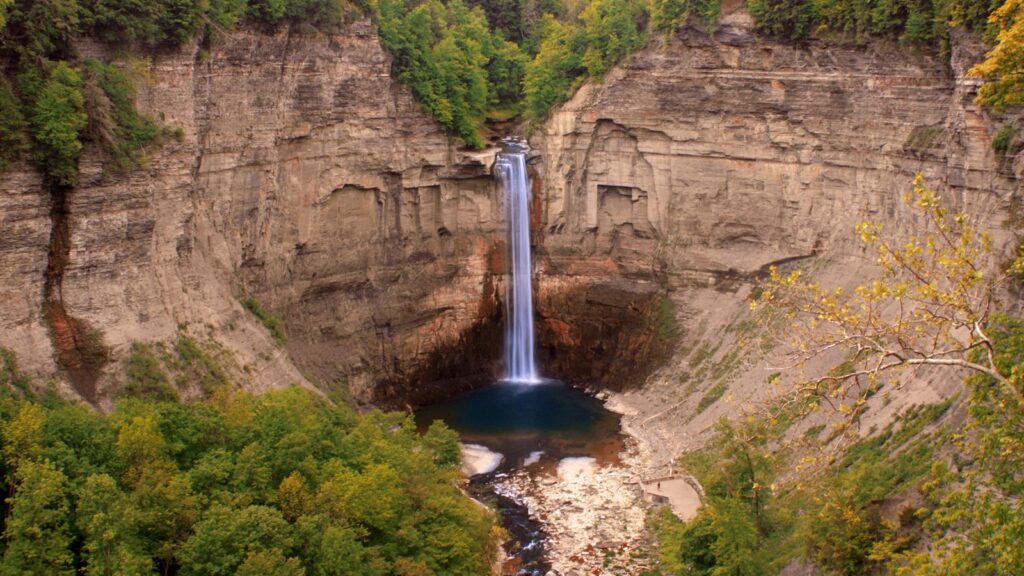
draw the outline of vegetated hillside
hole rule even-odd
[[[437,424],[421,437],[408,415],[372,413],[358,416],[349,408],[297,387],[255,397],[220,385],[210,402],[186,404],[136,399],[124,399],[107,415],[49,397],[31,396],[27,380],[4,350],[0,367],[0,434],[2,438],[4,507],[0,570],[13,574],[105,574],[258,575],[445,574],[475,576],[489,573],[497,542],[493,515],[461,493],[453,481],[459,476],[460,452],[457,434]]]

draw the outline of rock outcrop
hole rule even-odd
[[[125,174],[110,174],[94,146],[84,151],[79,185],[61,197],[64,210],[51,210],[56,200],[38,172],[26,164],[0,174],[0,291],[0,344],[16,351],[24,367],[36,373],[74,375],[66,361],[83,332],[113,361],[97,364],[100,390],[87,389],[72,377],[73,388],[86,399],[108,398],[121,379],[119,362],[133,341],[169,340],[182,329],[214,337],[234,353],[249,385],[257,390],[306,380],[302,374],[329,385],[348,386],[359,399],[408,398],[408,384],[489,370],[498,348],[497,254],[503,251],[501,212],[495,202],[487,155],[461,155],[432,120],[390,75],[390,61],[369,21],[360,21],[331,36],[237,31],[207,50],[199,45],[153,55],[139,90],[139,107],[182,135],[153,150],[145,166]],[[247,294],[281,319],[290,338],[284,355],[257,322],[238,303]],[[47,265],[54,211],[68,230],[65,257],[57,267]],[[43,300],[60,302],[74,328],[63,339],[44,309]],[[81,57],[103,54],[103,46],[82,45]]]
[[[590,364],[589,356],[620,354],[605,341],[590,340],[582,349],[574,343],[608,312],[601,305],[590,306],[592,317],[563,325],[554,306],[544,306],[548,285],[561,295],[568,284],[584,292],[670,293],[684,316],[692,290],[711,288],[728,292],[765,272],[769,265],[818,256],[827,259],[864,257],[853,233],[856,223],[870,218],[892,228],[912,229],[915,216],[902,202],[916,172],[958,206],[981,216],[989,229],[1000,229],[1018,180],[996,157],[983,113],[972,102],[977,83],[964,72],[981,52],[967,33],[956,34],[952,59],[914,53],[888,45],[843,46],[813,42],[797,45],[768,41],[752,33],[748,16],[735,12],[712,32],[686,27],[666,45],[655,44],[631,57],[598,84],[587,84],[531,138],[542,160],[544,253],[540,263],[540,315],[546,318],[543,346],[575,355],[576,360],[560,358],[563,364]],[[622,348],[627,351],[643,348],[634,341]]]
[[[624,425],[646,441],[649,462],[668,465],[681,451],[699,446],[718,419],[786,389],[769,385],[781,369],[752,344],[759,336],[746,308],[748,294],[770,265],[799,262],[828,285],[851,287],[873,272],[873,254],[865,252],[854,232],[855,224],[870,219],[897,233],[918,230],[922,222],[902,200],[917,172],[954,207],[968,211],[995,236],[997,249],[1009,254],[1020,234],[1010,222],[1019,198],[1019,164],[993,153],[990,136],[999,126],[972,102],[979,82],[965,72],[984,53],[983,46],[968,33],[954,32],[951,57],[916,53],[890,45],[845,46],[815,42],[795,45],[766,40],[752,33],[748,15],[729,13],[714,31],[686,27],[666,45],[654,45],[630,57],[599,84],[587,84],[531,138],[542,160],[544,253],[539,261],[539,314],[546,319],[540,340],[545,349],[559,351],[559,364],[570,373],[588,374],[593,358],[646,349],[639,342],[657,343],[657,330],[619,334],[600,341],[582,337],[608,314],[606,306],[589,305],[565,323],[552,320],[562,314],[543,297],[549,290],[564,295],[570,285],[579,293],[643,293],[670,297],[679,340],[673,355],[641,390],[615,396],[614,405],[625,414]],[[957,374],[919,373],[896,394],[876,396],[861,426],[883,428],[888,420],[911,404],[941,401],[962,389]],[[825,358],[807,370],[828,371],[842,358]],[[602,379],[605,385],[618,385],[621,376]],[[650,318],[646,325],[672,324]]]

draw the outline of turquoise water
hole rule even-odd
[[[505,456],[504,469],[517,468],[532,454],[542,451],[544,460],[551,461],[570,456],[592,456],[603,462],[615,459],[622,446],[622,438],[619,432],[619,416],[605,409],[601,401],[583,392],[557,381],[546,381],[539,384],[523,384],[502,382],[458,396],[446,402],[422,408],[415,414],[418,425],[424,428],[436,419],[442,420],[459,433],[464,442],[482,445]]]

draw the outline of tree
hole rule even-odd
[[[27,129],[27,124],[21,111],[20,103],[6,77],[0,77],[0,171],[4,170],[10,162],[17,160],[29,149],[25,136]],[[0,0],[0,29],[2,29],[2,0]]]
[[[0,0],[0,31],[1,33],[6,25],[7,10],[9,6],[13,4],[13,0]]]
[[[424,441],[434,452],[434,461],[439,467],[452,468],[460,465],[462,458],[458,433],[447,427],[442,420],[435,420],[430,426],[424,436]]]
[[[2,429],[3,439],[3,456],[7,469],[16,473],[23,463],[37,459],[42,453],[44,438],[44,428],[47,417],[45,410],[38,404],[27,402],[22,404],[14,418],[4,424]]]
[[[593,0],[581,14],[587,46],[581,61],[590,75],[599,81],[606,71],[627,54],[642,46],[644,39],[637,22],[642,10],[630,0]]]
[[[17,481],[15,495],[8,500],[11,507],[4,532],[4,538],[7,543],[0,571],[4,576],[45,574],[57,576],[64,575],[71,576],[75,574],[71,549],[71,537],[68,523],[69,509],[65,475],[46,462],[25,461],[20,464],[16,475]]]
[[[567,99],[576,79],[586,71],[583,65],[582,57],[585,41],[582,34],[572,26],[563,25],[550,15],[546,15],[541,27],[544,31],[537,56],[527,65],[524,78],[524,92],[526,103],[527,114],[533,121],[542,121],[547,115],[552,106]]]
[[[813,31],[817,17],[814,3],[810,0],[748,0],[748,10],[755,21],[759,32],[771,36],[796,40],[807,38]]]
[[[713,25],[718,18],[720,11],[720,0],[652,0],[650,8],[651,12],[651,22],[654,28],[663,32],[667,35],[673,35],[679,27],[687,23],[691,18],[707,25]]]
[[[990,16],[990,22],[997,27],[996,45],[986,56],[985,60],[970,70],[970,75],[990,80],[979,89],[977,99],[979,103],[1000,110],[1007,106],[1024,104],[1024,0],[1007,0],[1004,4]]]
[[[178,555],[181,563],[180,575],[187,576],[232,576],[252,553],[266,552],[276,549],[288,552],[293,547],[292,528],[278,510],[264,506],[250,506],[239,509],[216,505],[209,509],[195,526],[193,534],[185,543]],[[267,559],[260,557],[252,562],[261,562]]]
[[[85,573],[89,576],[144,576],[153,572],[153,561],[145,551],[140,538],[136,509],[128,503],[125,496],[111,477],[105,474],[89,476],[80,493],[77,508],[78,523],[84,536],[83,553],[86,566]]]
[[[809,379],[798,386],[800,392],[828,402],[839,401],[838,408],[855,420],[868,396],[876,390],[883,375],[901,369],[929,366],[960,368],[990,377],[1018,397],[1024,396],[1024,382],[1019,367],[1006,368],[996,363],[994,344],[988,330],[995,292],[1006,279],[1005,273],[991,269],[991,239],[974,228],[966,212],[950,216],[935,193],[924,186],[922,175],[917,176],[909,199],[923,217],[926,233],[901,240],[885,238],[881,226],[867,221],[856,228],[864,244],[877,250],[881,276],[848,294],[839,288],[828,289],[805,279],[799,270],[785,275],[774,268],[759,300],[750,304],[769,328],[778,326],[780,315],[791,340],[791,358],[794,368],[824,354],[845,351],[850,359],[829,375]],[[1024,260],[1019,259],[1012,268],[1024,270]]]
[[[711,531],[717,536],[711,546],[711,550],[715,558],[715,567],[709,572],[710,576],[767,576],[769,572],[767,562],[757,553],[761,546],[761,538],[757,528],[750,516],[749,510],[744,502],[733,498],[725,498],[715,502],[711,508]]]
[[[297,558],[286,558],[281,550],[275,547],[269,550],[250,552],[234,576],[305,576],[305,570]]]
[[[36,159],[45,169],[54,182],[61,185],[73,185],[77,177],[78,156],[82,148],[80,136],[89,121],[85,110],[81,75],[63,61],[56,65],[42,89],[32,111],[31,123],[33,136],[38,145]]]

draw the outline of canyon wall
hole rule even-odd
[[[923,223],[903,201],[917,172],[955,208],[968,210],[995,238],[1000,258],[1013,252],[1018,232],[1007,225],[1019,195],[1019,165],[992,152],[991,136],[999,126],[972,102],[979,82],[965,73],[985,50],[969,33],[954,31],[951,56],[919,53],[889,43],[852,46],[811,42],[800,44],[779,43],[755,36],[748,14],[734,10],[712,30],[684,27],[677,36],[633,55],[598,84],[587,84],[530,139],[538,151],[545,195],[542,210],[545,250],[538,262],[542,347],[563,364],[607,364],[607,343],[584,337],[610,308],[599,304],[575,308],[581,317],[566,325],[562,320],[568,285],[577,293],[605,294],[603,301],[617,300],[618,309],[640,310],[631,294],[649,294],[647,311],[661,294],[667,294],[675,323],[651,316],[645,331],[615,335],[633,341],[624,348],[642,351],[658,343],[660,333],[676,333],[674,352],[644,389],[620,398],[629,425],[646,428],[671,455],[692,446],[721,416],[737,412],[735,403],[764,399],[780,391],[767,384],[781,368],[750,343],[759,336],[750,321],[746,298],[770,265],[799,262],[829,286],[853,287],[873,271],[873,254],[865,251],[853,230],[858,222],[872,219],[894,233],[911,233]],[[890,415],[912,403],[935,401],[956,393],[958,380],[929,374],[906,386],[898,401],[874,411]],[[630,383],[629,375],[610,374],[603,383],[612,387]],[[828,370],[842,359],[832,358],[812,370]]]
[[[0,174],[0,345],[15,350],[24,369],[65,382],[64,389],[94,401],[109,398],[123,379],[121,362],[133,341],[173,341],[180,332],[224,345],[242,382],[256,390],[314,379],[331,387],[348,388],[361,400],[407,397],[409,383],[489,371],[498,346],[496,285],[491,272],[502,265],[503,231],[486,155],[462,156],[407,91],[390,77],[390,61],[369,21],[360,21],[333,35],[269,34],[240,30],[208,47],[194,45],[151,56],[137,82],[139,107],[182,134],[151,151],[145,165],[126,174],[112,174],[94,145],[84,150],[79,186],[67,191],[49,191],[41,175],[26,162]],[[253,296],[264,308],[281,317],[290,340],[283,350],[239,303],[243,296]],[[93,377],[76,378],[75,356],[96,349],[105,357],[91,366]],[[82,44],[79,56],[118,57],[99,46]],[[51,300],[67,315],[67,322],[52,321]],[[50,240],[66,227],[67,245]]]
[[[313,380],[326,388],[349,391],[359,401],[417,402],[489,379],[499,362],[504,233],[501,199],[488,171],[494,152],[460,152],[390,75],[390,61],[367,20],[331,36],[235,31],[211,47],[195,45],[150,57],[138,82],[140,107],[182,134],[151,150],[144,166],[124,174],[112,173],[92,145],[83,154],[79,186],[54,192],[27,162],[0,174],[0,345],[16,351],[23,366],[92,401],[107,402],[124,380],[123,363],[133,341],[171,342],[181,334],[220,343],[239,379],[255,390]],[[1014,235],[1003,225],[1018,188],[1014,162],[994,155],[989,139],[996,126],[971,102],[978,83],[964,74],[983,49],[969,34],[955,33],[951,57],[912,53],[892,45],[785,44],[758,38],[743,11],[733,11],[712,31],[689,28],[630,57],[598,84],[587,84],[534,133],[535,238],[541,359],[546,374],[617,389],[641,383],[661,364],[678,374],[699,338],[710,339],[735,322],[752,282],[771,264],[812,258],[818,267],[858,268],[865,258],[852,233],[854,223],[869,218],[903,230],[917,226],[901,199],[917,171],[954,203],[978,215],[1003,241]],[[282,319],[290,340],[282,348],[240,303],[248,295]],[[82,44],[79,55],[115,57],[100,46]]]

